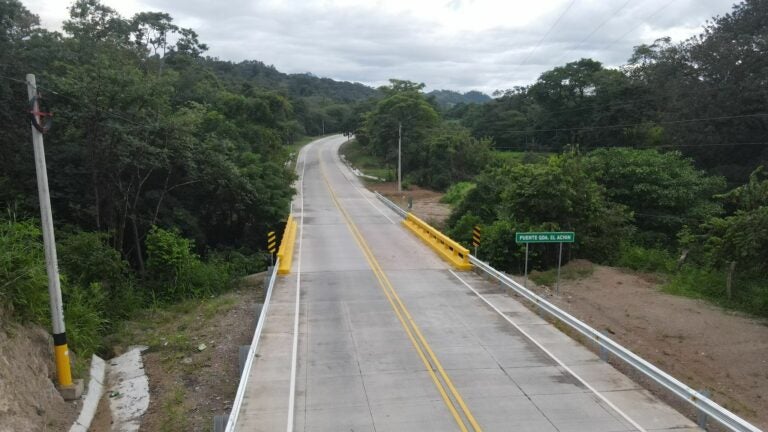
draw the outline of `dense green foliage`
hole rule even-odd
[[[35,168],[31,146],[25,74],[35,72],[44,110],[55,112],[55,126],[44,136],[52,207],[57,236],[66,320],[73,350],[86,356],[100,348],[102,337],[138,308],[218,294],[240,275],[262,270],[268,260],[263,250],[267,231],[278,230],[289,209],[295,176],[288,163],[293,141],[307,133],[353,131],[369,98],[378,94],[373,88],[303,75],[285,75],[258,62],[231,63],[202,57],[207,48],[194,31],[177,26],[166,12],[143,12],[127,19],[96,0],[75,0],[61,34],[40,28],[38,18],[17,0],[0,1],[0,205],[9,216],[0,219],[0,307],[17,319],[45,324],[49,321],[47,283],[40,231]]]
[[[534,84],[501,92],[490,104],[457,104],[445,115],[469,128],[476,137],[492,137],[496,149],[503,149],[472,183],[476,185],[463,195],[464,183],[451,193],[454,209],[449,221],[449,234],[468,246],[473,225],[484,226],[480,256],[503,270],[522,271],[524,246],[513,243],[515,231],[552,230],[576,230],[576,244],[566,246],[565,260],[580,257],[637,270],[666,273],[668,292],[704,298],[729,307],[768,316],[768,185],[764,169],[768,160],[766,140],[768,97],[763,79],[768,65],[766,40],[768,1],[750,0],[734,6],[733,12],[707,23],[702,35],[673,46],[667,38],[636,48],[627,66],[619,70],[607,69],[592,59],[582,59],[544,72]],[[532,267],[540,269],[552,268],[557,246],[535,245],[531,247]],[[731,270],[732,290],[726,287]]]
[[[683,159],[679,152],[668,152],[662,153],[655,150],[636,150],[625,148],[612,148],[591,151],[586,159],[587,168],[605,188],[608,198],[629,208],[635,217],[641,242],[651,245],[666,245],[684,225],[703,220],[719,214],[722,206],[711,198],[725,189],[724,179],[708,175],[704,171],[695,169],[691,161]]]
[[[752,170],[768,157],[765,135],[768,125],[765,108],[768,104],[768,89],[765,84],[765,72],[768,68],[768,42],[765,36],[768,31],[768,3],[763,0],[748,0],[734,6],[733,11],[707,23],[701,35],[677,44],[665,38],[635,47],[626,66],[619,70],[609,69],[592,59],[580,59],[543,73],[533,85],[501,91],[494,101],[481,105],[456,105],[449,115],[459,119],[479,137],[491,136],[497,147],[558,152],[568,145],[578,144],[584,150],[599,147],[649,147],[662,146],[680,150],[683,154],[694,158],[698,165],[724,176],[731,182],[743,182]]]
[[[470,179],[482,169],[491,159],[490,140],[474,138],[465,128],[443,121],[437,109],[422,92],[424,85],[402,80],[391,80],[391,85],[378,89],[383,96],[364,117],[363,125],[356,132],[358,142],[387,166],[397,167],[398,139],[402,141],[402,167],[405,181],[418,183],[423,186],[443,190],[453,183]]]
[[[435,104],[441,109],[446,110],[450,109],[458,105],[465,104],[482,104],[492,101],[491,97],[478,91],[470,91],[463,94],[452,90],[434,90],[426,93],[427,98],[434,100]]]

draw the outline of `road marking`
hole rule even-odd
[[[468,283],[452,270],[449,270],[453,275],[483,301],[512,325],[522,334],[564,369],[578,380],[628,422],[639,431],[644,432],[648,432],[643,427],[633,420],[593,387],[585,380],[578,375],[553,354],[526,332],[517,324],[492,303],[476,290]]]
[[[426,368],[454,419],[462,432],[468,432],[469,430],[443,385],[444,382],[456,402],[474,431],[481,432],[482,430],[455,387],[429,345],[402,301],[398,295],[361,234],[347,212],[342,206],[331,186],[326,175],[323,161],[318,150],[318,158],[323,178],[333,202],[342,214],[348,227],[377,279],[387,299]],[[443,381],[441,382],[434,370],[437,369]]]
[[[345,178],[355,190],[357,190],[360,195],[375,209],[393,224],[397,223],[389,217],[382,209],[377,206],[363,193],[362,189],[356,186],[343,172],[341,167],[339,163],[341,159],[335,158],[335,162],[334,164],[339,170]],[[348,169],[349,169],[349,166],[345,165]]]
[[[290,386],[286,432],[293,432],[294,426],[295,391],[296,383],[297,361],[299,320],[300,316],[300,293],[301,273],[302,251],[304,220],[304,191],[303,187],[306,164],[306,154],[309,150],[308,146],[303,154],[301,175],[299,181],[299,186],[301,209],[301,217],[299,227],[299,239],[297,267],[296,275],[295,306],[291,368],[290,381]]]

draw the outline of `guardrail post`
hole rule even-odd
[[[604,362],[608,362],[609,360],[609,352],[604,345],[600,340],[598,340],[599,352],[599,356]]]
[[[697,425],[705,431],[708,431],[708,417],[705,412],[701,410],[697,410]],[[710,392],[708,390],[704,389],[699,391],[700,394],[707,398],[711,397],[710,396]]]

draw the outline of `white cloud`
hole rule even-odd
[[[289,73],[311,72],[320,76],[378,85],[393,77],[425,82],[429,88],[478,89],[489,93],[496,89],[531,83],[545,70],[582,57],[591,57],[610,66],[619,66],[631,55],[632,47],[667,35],[679,41],[698,33],[707,19],[730,12],[732,0],[661,0],[631,1],[577,0],[537,49],[533,49],[572,0],[507,1],[473,0],[309,0],[297,1],[261,0],[231,0],[223,3],[206,0],[102,0],[128,18],[141,10],[162,10],[170,13],[179,25],[194,28],[211,48],[209,55],[235,61],[255,58]],[[60,0],[23,0],[29,9],[40,15],[44,26],[57,30],[67,15],[67,6]]]

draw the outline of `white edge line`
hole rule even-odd
[[[642,432],[648,431],[632,419],[586,381],[566,365],[558,358],[519,326],[506,315],[497,307],[482,295],[463,279],[452,270],[448,271],[482,300],[500,315],[540,349],[555,361],[558,365],[564,369],[578,380],[604,402],[620,415],[635,428]]]
[[[393,224],[397,223],[389,217],[382,209],[377,206],[365,195],[361,189],[354,184],[350,178],[344,175],[345,178],[356,191],[375,209]],[[341,166],[344,166],[351,174],[351,169],[348,165],[341,163],[340,165],[341,160],[338,156],[338,150],[335,155],[335,164],[341,172]],[[355,178],[357,177],[352,173]]]
[[[287,424],[286,429],[287,432],[293,432],[294,424],[295,397],[297,365],[298,341],[300,310],[300,298],[301,268],[303,237],[304,213],[304,177],[306,165],[306,155],[309,151],[308,146],[304,153],[300,183],[300,188],[301,216],[299,226],[299,241],[298,252],[295,300],[293,339],[290,382],[290,388],[288,404]]]

